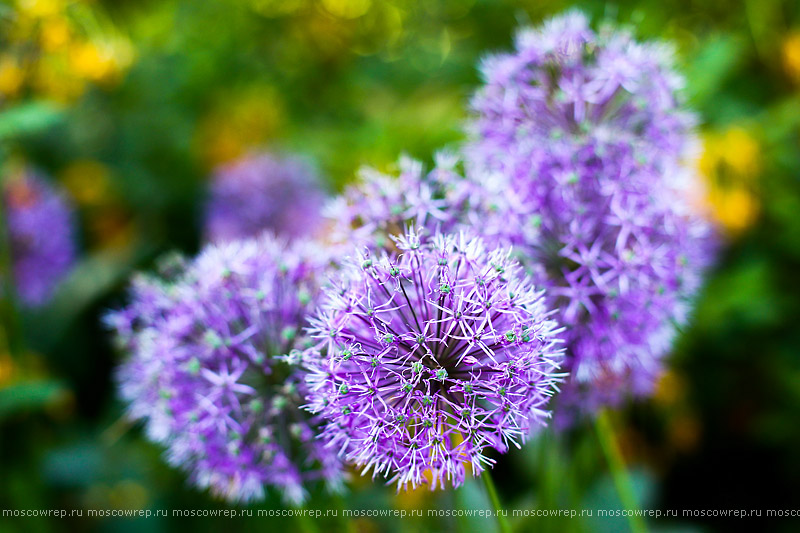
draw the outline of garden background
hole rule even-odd
[[[800,509],[800,326],[800,4],[787,0],[655,0],[608,2],[449,0],[14,0],[0,2],[0,157],[5,173],[25,163],[40,168],[66,189],[78,210],[82,259],[48,305],[14,319],[5,305],[0,346],[0,509],[222,509],[226,506],[188,486],[182,473],[163,464],[160,448],[144,440],[139,427],[125,423],[110,373],[120,359],[98,317],[125,302],[124,290],[131,272],[151,268],[159,255],[175,249],[193,255],[200,245],[203,200],[213,168],[258,148],[304,154],[314,160],[332,193],[341,189],[364,163],[387,170],[403,152],[430,163],[435,150],[459,143],[469,97],[480,81],[476,66],[486,53],[510,48],[515,28],[578,6],[595,20],[629,24],[640,39],[660,38],[675,42],[690,104],[701,116],[702,155],[697,163],[709,187],[707,202],[726,237],[724,251],[701,296],[689,328],[682,332],[655,396],[612,414],[617,438],[643,509]],[[0,519],[0,531],[165,531],[178,527],[204,531],[254,529],[375,531],[494,530],[493,518],[342,518],[341,509],[442,509],[491,507],[480,485],[472,481],[455,491],[395,493],[394,488],[356,476],[345,496],[316,495],[306,507],[341,511],[316,525],[295,519],[161,518]],[[590,423],[567,432],[546,431],[541,438],[501,458],[493,474],[507,509],[617,508],[621,505]],[[624,518],[597,518],[511,518],[515,530],[617,531],[628,526]],[[651,521],[651,530],[719,531],[743,523],[736,519],[695,517]],[[256,509],[281,508],[273,495]],[[774,525],[790,532],[793,523],[777,520]]]

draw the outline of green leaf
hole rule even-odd
[[[38,380],[18,383],[0,389],[0,419],[12,414],[24,411],[40,409],[57,400],[65,393],[66,389],[62,383],[50,380]]]
[[[19,136],[33,134],[49,128],[57,122],[62,115],[61,110],[53,104],[45,102],[29,102],[5,110],[0,113],[0,141]]]
[[[745,49],[744,42],[736,37],[724,36],[715,36],[703,43],[695,53],[685,72],[688,83],[687,91],[691,102],[694,106],[701,106],[713,98],[717,98],[720,90],[723,85],[740,65],[742,61],[742,55]]]
[[[468,477],[462,487],[454,493],[455,501],[459,509],[468,509],[485,511],[488,513],[494,513],[494,508],[485,491],[482,489],[480,481],[473,478]],[[483,516],[475,514],[473,515],[458,517],[458,521],[461,526],[463,531],[481,531],[485,533],[491,533],[499,530],[496,519],[492,516]],[[482,475],[490,475],[489,471],[482,473]]]

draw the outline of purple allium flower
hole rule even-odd
[[[76,250],[76,238],[72,208],[66,196],[56,189],[43,177],[32,171],[26,171],[9,176],[3,185],[1,201],[6,221],[13,266],[13,276],[17,295],[24,304],[33,307],[42,305],[49,300],[57,286],[70,270],[75,260]]]
[[[131,306],[109,315],[107,321],[130,356],[117,371],[121,395],[128,404],[129,417],[145,421],[147,436],[166,445],[168,461],[190,472],[193,483],[235,503],[263,499],[265,485],[279,489],[288,503],[299,504],[305,500],[307,482],[324,481],[328,488],[337,491],[343,481],[339,458],[316,439],[316,421],[300,408],[306,389],[297,364],[298,350],[306,347],[304,316],[318,293],[317,277],[326,260],[312,244],[299,241],[290,247],[267,234],[257,239],[207,246],[191,264],[171,266],[172,274],[161,278],[140,276],[134,280]]]
[[[320,214],[325,197],[318,174],[311,164],[302,158],[292,156],[282,157],[264,153],[251,155],[232,163],[220,167],[215,173],[206,210],[205,237],[207,242],[221,242],[256,236],[266,230],[288,237],[311,236],[319,228],[322,218]]]
[[[466,214],[469,183],[457,171],[459,160],[458,155],[448,152],[439,152],[435,158],[435,168],[426,173],[422,163],[405,156],[401,157],[398,163],[399,174],[395,176],[382,173],[372,168],[366,167],[359,172],[359,182],[349,187],[339,196],[329,201],[325,209],[326,216],[332,220],[332,239],[335,244],[343,245],[349,249],[354,246],[368,246],[376,250],[384,249],[393,250],[392,235],[402,234],[407,227],[425,228],[427,237],[438,231],[453,232],[464,218]]]
[[[520,31],[514,53],[489,57],[483,64],[484,85],[472,100],[474,117],[468,127],[473,139],[465,149],[469,178],[485,188],[473,201],[475,218],[484,236],[513,244],[535,281],[546,289],[548,306],[559,309],[558,321],[565,327],[571,377],[558,401],[591,411],[600,405],[617,403],[629,393],[650,393],[676,328],[686,317],[689,299],[698,288],[701,273],[711,257],[709,226],[688,208],[688,191],[695,177],[687,163],[695,144],[695,117],[684,109],[679,93],[684,81],[674,72],[670,51],[664,44],[637,44],[628,33],[608,30],[593,33],[584,15],[574,12],[549,20],[542,28]]]
[[[321,350],[326,356],[310,358],[308,409],[329,419],[321,438],[348,460],[375,476],[389,477],[399,488],[424,484],[426,471],[432,473],[432,489],[450,482],[455,488],[464,482],[467,462],[476,476],[495,461],[486,455],[489,447],[501,453],[524,442],[533,426],[544,424],[549,415],[545,408],[562,375],[557,373],[561,355],[555,322],[550,320],[541,295],[521,274],[505,249],[486,251],[480,239],[437,235],[422,245],[418,234],[411,232],[395,240],[400,254],[375,257],[366,253],[344,269],[340,282],[331,287],[312,322],[311,334],[319,341],[314,351]]]

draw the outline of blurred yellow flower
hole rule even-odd
[[[92,42],[84,42],[73,45],[69,48],[69,55],[70,65],[75,73],[90,80],[98,82],[109,80],[116,74],[116,63],[112,52],[108,49],[101,48],[96,44]]]
[[[72,33],[68,21],[63,17],[57,17],[49,17],[42,22],[40,32],[40,41],[43,50],[47,52],[56,52],[68,44]]]
[[[9,55],[5,55],[0,58],[0,98],[12,98],[17,95],[21,88],[25,79],[24,71],[18,64],[15,58]]]
[[[14,367],[12,359],[8,353],[0,353],[0,388],[10,383],[14,374]]]
[[[760,203],[756,193],[756,185],[755,180],[761,169],[760,147],[756,139],[743,127],[733,126],[722,132],[708,132],[704,137],[704,150],[699,162],[699,168],[706,179],[707,187],[706,200],[712,215],[722,226],[732,233],[738,233],[750,226],[756,220],[760,207]]]
[[[31,87],[40,95],[61,103],[68,103],[74,100],[82,94],[86,83],[82,78],[65,74],[59,57],[49,56],[37,62],[30,82]]]
[[[754,222],[759,212],[759,202],[749,190],[739,186],[735,186],[725,189],[712,189],[709,194],[709,199],[715,218],[727,229],[733,233],[741,232]]]
[[[706,176],[711,176],[716,171],[720,165],[726,165],[740,177],[748,180],[754,177],[760,170],[760,149],[757,142],[745,128],[734,126],[721,133],[707,133],[704,140],[704,152],[700,163],[701,169]]]
[[[653,399],[657,402],[664,405],[672,405],[678,402],[685,395],[685,386],[681,377],[674,370],[667,370],[662,375],[658,381],[654,392]]]
[[[89,160],[78,160],[67,166],[61,173],[61,179],[65,187],[79,205],[90,206],[101,204],[109,200],[109,169],[100,162]]]
[[[796,83],[800,83],[800,30],[795,30],[787,35],[784,40],[782,46],[782,58],[783,66],[788,76]]]
[[[752,178],[760,171],[760,148],[756,140],[743,128],[736,127],[728,129],[722,141],[725,143],[725,148],[722,153],[725,161],[740,175],[745,178]]]
[[[257,86],[239,90],[235,90],[223,96],[221,103],[214,107],[201,123],[196,134],[196,143],[203,159],[212,167],[235,159],[259,147],[275,136],[283,120],[283,108],[277,91],[267,86]]]
[[[100,7],[80,0],[17,0],[17,9],[14,16],[0,29],[3,33],[4,42],[11,45],[6,55],[13,60],[0,62],[0,94],[10,98],[26,89],[32,90],[36,97],[42,97],[64,103],[72,102],[83,93],[87,82],[105,85],[116,81],[133,60],[133,46],[102,13]]]
[[[62,12],[65,6],[64,0],[18,0],[18,9],[24,14],[34,18],[41,18],[50,16]]]
[[[102,249],[122,249],[128,247],[135,238],[137,229],[129,214],[119,203],[113,192],[110,169],[102,163],[94,160],[76,160],[63,169],[60,174],[61,182],[77,204],[84,208],[88,233],[91,247]]]

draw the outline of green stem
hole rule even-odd
[[[540,432],[538,444],[540,448],[539,460],[540,476],[539,486],[540,492],[539,509],[554,509],[558,507],[559,477],[563,483],[565,479],[561,470],[560,460],[556,437],[552,430]],[[553,531],[556,526],[553,520],[543,516],[537,519],[541,526],[540,531]]]
[[[634,516],[639,508],[638,502],[620,450],[616,441],[611,421],[606,410],[601,410],[594,421],[599,440],[607,461],[617,492],[624,507],[629,511],[628,516],[629,527],[633,533],[647,533],[647,526],[642,516]]]
[[[506,513],[501,504],[498,494],[491,476],[490,472],[486,471],[480,476],[482,479],[490,500],[495,510],[495,514],[501,533],[512,533],[512,529],[505,513]]]

